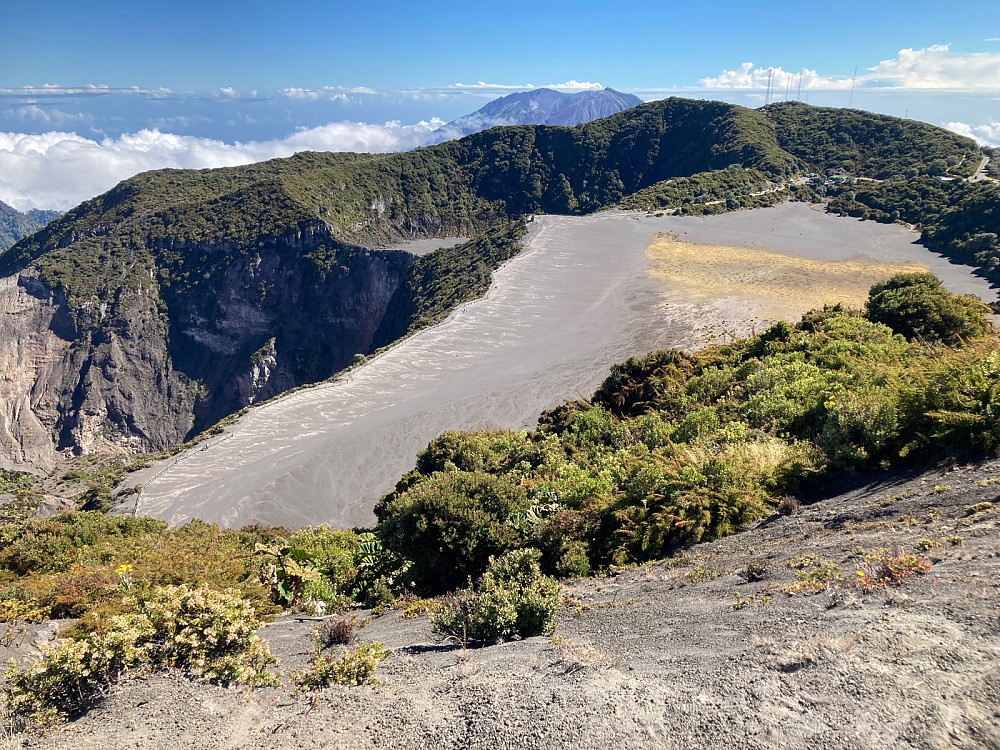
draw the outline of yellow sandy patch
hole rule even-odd
[[[700,301],[734,298],[746,299],[761,306],[768,317],[796,316],[823,305],[840,303],[852,308],[860,308],[866,300],[870,286],[897,273],[927,271],[926,267],[917,263],[890,264],[863,256],[841,261],[834,261],[796,257],[761,248],[734,247],[681,242],[673,235],[658,235],[646,251],[653,264],[651,275],[673,287],[678,287]]]

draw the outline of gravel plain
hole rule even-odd
[[[294,527],[327,523],[336,526],[371,525],[373,504],[414,464],[416,453],[444,429],[530,428],[541,411],[593,392],[612,363],[659,348],[693,348],[760,329],[779,317],[791,317],[823,303],[822,295],[809,293],[808,274],[796,281],[802,288],[791,303],[774,306],[774,300],[703,283],[698,291],[653,272],[655,266],[646,251],[660,233],[670,233],[682,242],[745,248],[749,256],[772,257],[776,254],[814,261],[848,261],[882,267],[923,265],[941,277],[950,289],[992,300],[997,296],[985,281],[916,244],[917,234],[901,227],[832,216],[802,203],[698,218],[607,212],[585,217],[539,216],[532,222],[524,251],[495,273],[494,284],[484,298],[462,306],[444,322],[407,339],[340,380],[299,391],[252,410],[216,439],[131,477],[132,484],[145,484],[138,511],[177,524],[194,517],[236,527],[256,522]],[[132,499],[120,511],[132,512]]]

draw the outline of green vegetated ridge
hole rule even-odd
[[[528,126],[495,128],[463,139],[405,153],[385,155],[306,153],[249,166],[208,170],[163,170],[137,175],[103,195],[80,205],[2,256],[0,270],[8,273],[31,262],[42,270],[44,279],[62,290],[79,306],[95,297],[105,302],[124,284],[155,280],[189,289],[212,270],[191,257],[203,245],[224,245],[229,251],[212,262],[225,263],[228,254],[253,252],[258,244],[319,227],[338,243],[372,245],[408,236],[434,236],[480,232],[498,220],[537,212],[586,213],[603,208],[663,181],[727,169],[752,170],[748,175],[715,177],[728,189],[786,176],[805,168],[826,169],[826,146],[850,133],[853,152],[867,156],[856,161],[856,175],[877,177],[891,165],[898,171],[957,154],[972,160],[977,151],[972,141],[925,124],[866,113],[777,104],[766,113],[729,104],[671,98],[651,103],[575,128]],[[888,147],[881,139],[890,123],[895,140]],[[695,197],[696,186],[671,198]],[[324,256],[313,254],[310,261],[322,269]],[[848,127],[858,121],[870,127]]]
[[[972,141],[925,124],[851,111],[776,104],[765,112],[723,103],[672,98],[646,104],[579,127],[501,127],[431,147],[389,155],[305,153],[248,166],[201,171],[165,170],[140,174],[76,208],[0,255],[0,273],[10,274],[31,266],[64,300],[76,339],[95,353],[92,373],[121,373],[114,342],[130,335],[129,360],[149,363],[136,380],[166,366],[170,374],[156,393],[165,406],[148,420],[128,420],[117,403],[108,416],[119,434],[140,435],[155,449],[186,438],[248,402],[234,384],[254,366],[253,358],[275,340],[278,373],[261,397],[329,376],[363,354],[443,317],[454,305],[485,292],[490,272],[517,251],[523,217],[539,212],[582,214],[614,206],[699,213],[766,204],[797,192],[786,184],[789,176],[830,166],[830,143],[848,144],[857,176],[925,169],[934,160],[955,161],[959,170],[979,153]],[[379,278],[401,277],[378,321],[344,336],[334,325],[346,313],[335,306],[339,293],[369,299],[359,276],[370,264],[395,262],[365,251],[408,237],[471,236],[471,243],[427,255],[404,269],[402,262]],[[73,401],[91,409],[116,387],[99,379],[81,377]],[[324,313],[331,324],[328,336],[304,336],[302,322],[313,299],[333,306]],[[261,311],[256,316],[227,310],[217,298],[225,288],[226,301]],[[162,337],[164,354],[143,347],[153,334]],[[245,331],[232,328],[257,317],[266,321]],[[74,435],[70,418],[60,433]]]
[[[810,166],[811,170],[824,174],[835,173],[880,179],[914,170],[913,174],[942,173],[949,172],[962,177],[972,176],[980,162],[981,152],[970,139],[914,121],[856,110],[810,106],[799,102],[782,102],[768,107],[768,117],[774,123],[777,140],[781,147]]]
[[[758,336],[694,353],[658,352],[617,365],[589,402],[572,403],[545,414],[533,432],[484,431],[442,434],[419,455],[417,465],[377,507],[378,531],[387,547],[414,561],[415,573],[434,585],[454,586],[483,571],[490,556],[528,545],[541,550],[543,567],[551,573],[570,575],[657,558],[690,543],[723,536],[772,512],[782,496],[799,493],[805,484],[849,472],[868,471],[921,462],[936,462],[995,451],[1000,445],[1000,352],[995,331],[985,322],[983,303],[947,293],[933,276],[901,276],[873,288],[866,315],[835,308],[809,314],[797,325],[780,322]]]
[[[0,200],[0,253],[20,240],[34,233],[59,215],[59,211],[41,210],[35,209],[24,212],[18,211]]]

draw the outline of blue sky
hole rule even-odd
[[[768,70],[773,69],[775,98],[798,97],[815,104],[864,108],[945,125],[988,143],[1000,144],[1000,2],[846,2],[827,4],[722,2],[706,3],[509,2],[501,4],[459,2],[354,4],[323,2],[91,2],[37,1],[4,8],[0,40],[0,199],[20,207],[69,207],[139,170],[166,166],[199,167],[246,162],[308,148],[395,150],[419,145],[435,125],[474,110],[492,98],[532,86],[557,85],[568,91],[603,85],[634,93],[646,100],[672,95],[718,98],[752,106],[762,105]]]

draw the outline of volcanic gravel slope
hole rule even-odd
[[[334,688],[323,693],[295,695],[289,687],[248,693],[212,687],[166,673],[131,679],[117,685],[103,704],[64,729],[42,738],[13,737],[8,746],[55,750],[115,750],[119,748],[575,748],[997,748],[1000,741],[1000,461],[859,481],[852,487],[714,543],[699,545],[664,561],[566,585],[556,635],[469,649],[433,633],[425,616],[403,620],[395,610],[376,618],[358,633],[360,639],[382,641],[394,650],[376,671],[382,687]],[[866,555],[878,548],[921,555],[932,567],[896,586],[863,591],[856,582]],[[310,624],[285,614],[262,630],[288,673],[304,667],[311,645]],[[838,565],[844,578],[810,593],[784,593],[783,586],[795,587],[805,559]],[[744,574],[750,561],[766,561],[760,580],[746,582]],[[736,594],[750,602],[736,610]]]
[[[756,256],[763,250],[812,261],[926,265],[953,291],[977,293],[988,301],[996,296],[987,283],[914,243],[918,235],[904,228],[832,216],[799,204],[699,218],[605,212],[586,217],[538,216],[522,253],[497,272],[487,297],[460,307],[447,321],[413,336],[337,382],[302,390],[252,410],[221,437],[132,477],[132,484],[145,483],[138,512],[179,524],[193,517],[237,527],[256,522],[296,527],[319,523],[344,526],[372,524],[374,502],[414,465],[416,453],[443,430],[494,427],[517,429],[531,426],[540,412],[594,391],[612,363],[659,348],[694,348],[712,341],[757,330],[781,316],[792,318],[827,301],[808,292],[808,276],[799,276],[794,304],[777,307],[750,294],[714,293],[710,279],[698,293],[653,278],[646,249],[660,232],[670,232],[682,241],[741,248]],[[123,510],[131,513],[135,500],[130,499]]]

